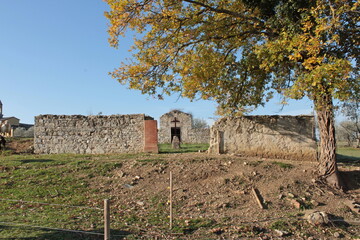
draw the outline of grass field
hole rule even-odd
[[[99,156],[77,155],[30,155],[28,156],[14,155],[5,157],[0,161],[0,190],[1,194],[0,209],[1,214],[0,218],[0,222],[11,223],[19,223],[34,226],[43,226],[53,228],[80,229],[97,232],[102,231],[102,211],[94,209],[68,207],[53,205],[44,205],[30,202],[32,201],[59,204],[64,204],[72,206],[85,206],[98,208],[102,208],[103,199],[112,199],[104,193],[99,193],[96,189],[88,187],[93,179],[97,179],[99,185],[104,184],[112,184],[106,181],[106,177],[110,177],[109,173],[115,169],[121,167],[122,163],[137,156],[138,155],[119,155]],[[68,239],[75,238],[76,234],[48,231],[35,228],[23,228],[4,226],[0,225],[0,236],[6,239],[6,237],[31,237],[38,239]],[[11,200],[21,200],[30,201],[29,203],[16,202]]]
[[[352,165],[356,165],[360,166],[360,150],[359,148],[343,147],[339,147],[337,150],[337,156],[338,162],[343,163],[351,164]]]
[[[103,239],[103,236],[89,235],[49,230],[43,228],[11,226],[14,223],[32,226],[66,229],[79,229],[96,233],[103,233],[102,210],[103,200],[114,198],[105,191],[100,191],[102,186],[111,186],[114,170],[121,168],[125,162],[132,161],[142,164],[163,159],[164,154],[153,155],[149,154],[120,154],[98,155],[74,155],[70,154],[48,155],[0,155],[0,239],[48,239],[53,240],[62,239]],[[137,215],[122,215],[114,208],[111,213],[112,229],[112,235],[129,234],[119,229],[129,229],[128,225],[124,224],[124,219],[128,222],[137,221]],[[338,148],[338,154],[340,162],[353,163],[359,163],[360,157],[360,149],[346,148]],[[169,145],[160,145],[160,153],[196,152],[200,150],[206,150],[208,145],[185,145],[179,150],[173,151]],[[159,213],[154,211],[150,220],[159,224],[160,228],[166,229],[166,225],[158,219]],[[161,196],[152,203],[158,206],[159,211],[164,207],[164,203],[159,200]],[[60,205],[45,205],[40,203],[51,203]],[[79,208],[74,206],[85,206],[88,208]],[[131,234],[126,238],[131,240]],[[93,187],[95,180],[97,187]],[[126,205],[119,208],[125,209]],[[22,199],[24,202],[17,201]],[[292,166],[283,166],[289,168]]]
[[[70,229],[79,229],[96,233],[103,233],[103,213],[101,209],[104,199],[112,199],[112,197],[96,188],[88,186],[95,181],[97,186],[107,186],[112,184],[113,171],[121,167],[124,162],[133,160],[142,164],[161,160],[162,155],[140,154],[79,155],[69,154],[43,155],[12,155],[6,150],[0,157],[0,239],[49,239],[54,240],[59,239],[103,239],[102,236],[91,235],[48,230],[34,227],[28,227],[10,226],[14,223],[32,226],[39,226],[51,228]],[[161,153],[197,152],[199,150],[205,150],[209,147],[205,144],[195,145],[183,144],[181,149],[174,151],[169,144],[161,144],[160,149]],[[111,213],[112,219],[112,229],[124,229],[128,227],[122,224],[123,220],[116,211]],[[127,216],[127,222],[136,221],[136,216]],[[112,230],[112,235],[121,235],[125,232]],[[86,206],[90,208],[78,208],[69,206]],[[51,203],[60,205],[45,205],[40,203]],[[23,200],[24,202],[14,201]]]
[[[170,144],[159,144],[159,153],[181,153],[192,152],[205,151],[208,149],[209,145],[210,144],[181,144],[180,149],[172,149],[172,145]]]

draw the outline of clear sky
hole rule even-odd
[[[163,114],[174,108],[193,113],[194,117],[208,120],[214,117],[216,104],[210,101],[190,101],[186,99],[179,99],[177,94],[162,101],[156,100],[135,90],[130,90],[107,75],[123,61],[130,56],[128,50],[132,43],[132,35],[121,41],[119,49],[111,48],[107,41],[107,20],[104,16],[104,11],[108,10],[107,4],[101,0],[1,0],[0,12],[0,99],[4,105],[3,113],[6,117],[15,116],[23,123],[33,123],[35,115],[46,114],[78,114],[82,115],[97,114],[101,111],[103,115],[120,114],[144,113],[157,119]],[[252,114],[280,114],[284,115],[311,114],[313,105],[308,101],[292,101],[280,112],[279,98],[276,98],[263,108],[257,110]]]

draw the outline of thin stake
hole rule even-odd
[[[108,199],[105,199],[104,202],[104,240],[110,240],[110,203]]]
[[[172,175],[172,171],[170,171],[170,197],[169,195],[170,201],[170,227],[169,225],[171,231],[172,228],[173,217],[172,204],[172,198],[173,186]]]
[[[261,200],[261,197],[258,195],[260,195],[257,190],[258,189],[252,188],[252,191],[255,198],[258,204],[261,209],[264,209],[264,206]]]

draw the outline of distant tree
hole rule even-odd
[[[27,129],[22,127],[19,127],[14,130],[14,137],[23,137],[30,138],[34,137],[34,127],[31,127]]]
[[[359,85],[359,80],[353,77],[358,68],[359,58],[359,0],[313,0],[291,1],[269,0],[112,0],[106,0],[111,10],[105,14],[110,21],[109,31],[110,37],[109,41],[112,46],[119,47],[119,38],[130,29],[139,33],[133,47],[135,52],[131,61],[123,64],[111,74],[122,84],[128,84],[130,88],[139,90],[144,94],[159,96],[179,91],[183,97],[209,99],[215,100],[227,112],[236,112],[246,106],[261,106],[272,97],[273,93],[277,92],[289,98],[300,99],[306,96],[313,101],[319,122],[320,142],[319,176],[328,183],[339,188],[343,187],[336,163],[336,147],[334,121],[333,99],[346,100],[351,96],[351,89]]]
[[[345,141],[349,147],[352,146],[353,142],[357,141],[357,143],[356,147],[359,148],[360,146],[360,133],[359,128],[360,130],[360,125],[352,121],[343,121],[336,125],[336,134],[338,141]]]
[[[203,119],[197,118],[193,118],[193,128],[196,129],[202,129],[209,128],[209,126],[205,120]]]
[[[341,111],[344,116],[348,119],[348,121],[344,121],[339,124],[340,129],[341,129],[345,132],[342,134],[348,133],[348,141],[352,141],[356,140],[357,142],[356,148],[360,148],[360,97],[358,96],[359,92],[357,90],[349,100],[344,102],[341,106]]]

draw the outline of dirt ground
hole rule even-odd
[[[129,229],[138,229],[143,239],[308,239],[360,239],[360,221],[359,208],[351,208],[350,201],[360,202],[360,164],[348,165],[340,164],[339,168],[348,183],[348,189],[344,192],[331,189],[317,180],[315,171],[317,163],[261,158],[253,158],[234,155],[211,155],[204,153],[182,153],[180,154],[152,154],[143,159],[133,159],[125,162],[121,168],[114,170],[113,177],[107,177],[111,184],[99,186],[98,181],[94,181],[91,187],[100,189],[112,195],[113,208],[118,209],[118,213],[127,216]],[[169,185],[170,171],[172,175],[173,188],[172,195],[174,229],[173,233],[165,233],[154,226],[168,222],[167,216],[159,211],[169,208]],[[327,225],[309,223],[306,219],[307,213],[317,210],[327,213],[330,221]],[[31,148],[31,142],[25,141],[16,143],[9,142],[8,147],[16,153],[29,152]],[[255,188],[265,209],[261,209],[252,190]],[[147,221],[146,230],[143,223]]]
[[[7,141],[6,145],[6,149],[12,153],[15,154],[21,154],[32,153],[33,151],[33,139],[26,138],[22,139],[15,139],[7,138],[6,141]]]

